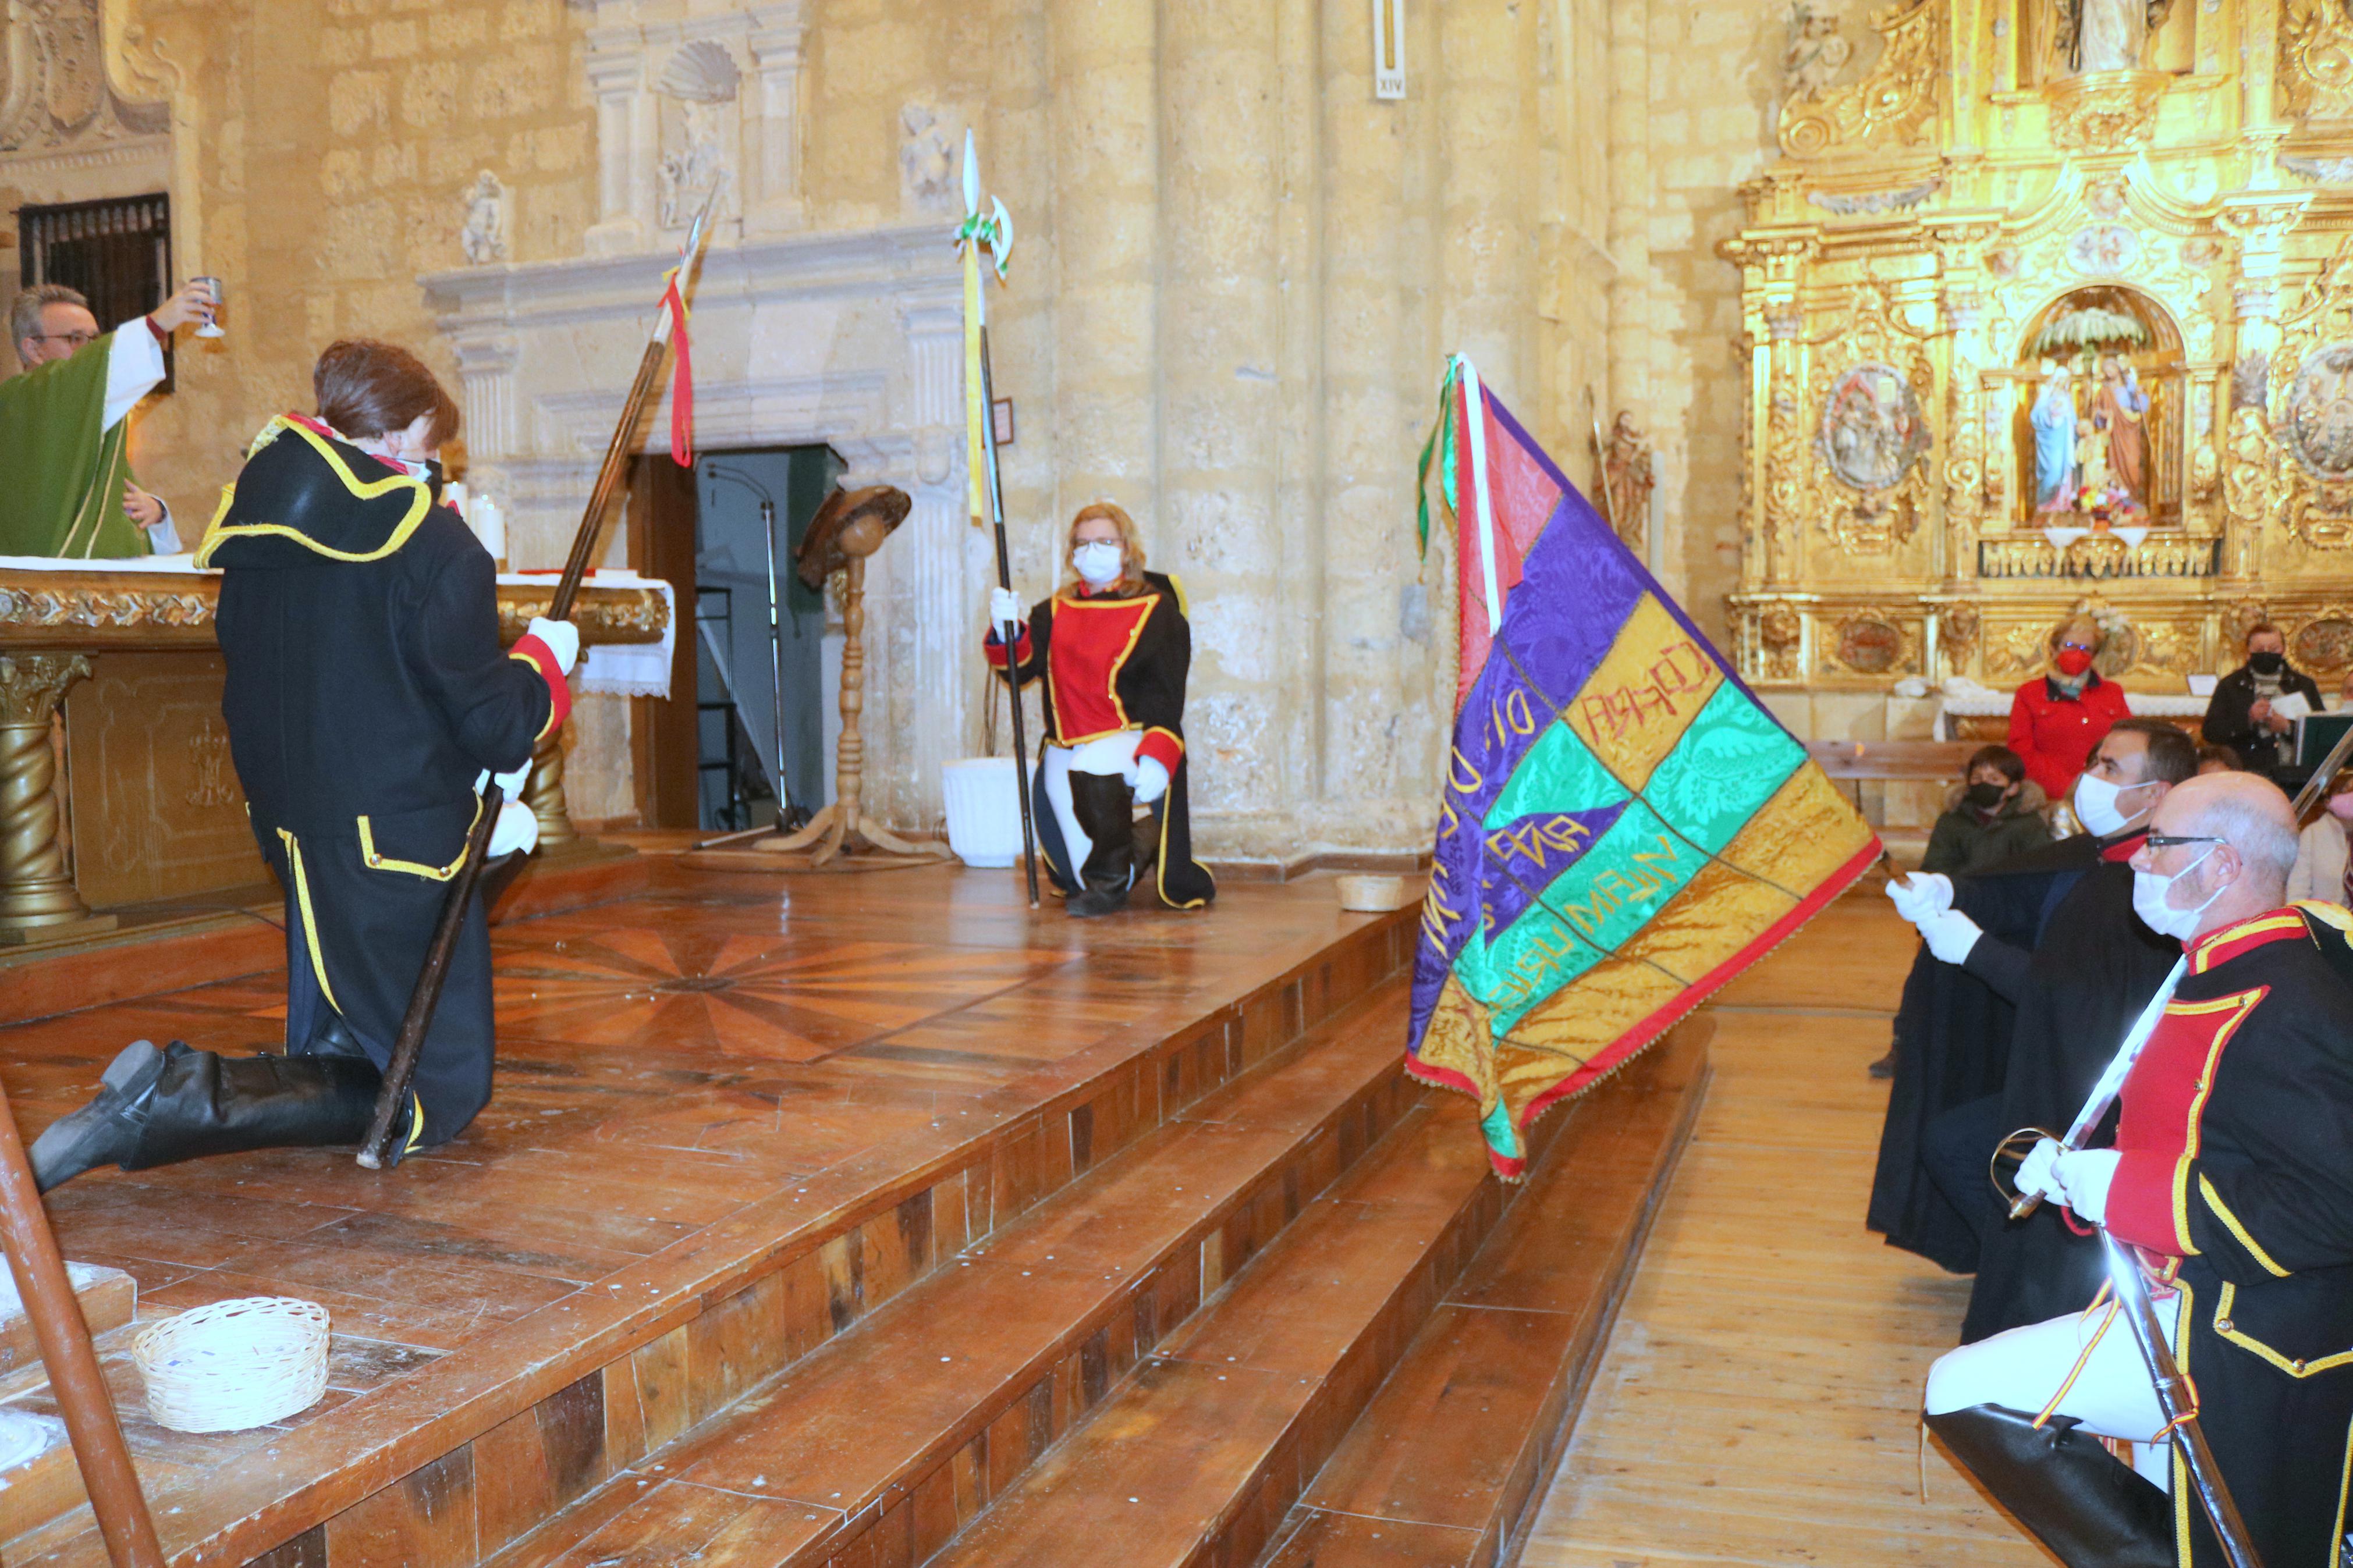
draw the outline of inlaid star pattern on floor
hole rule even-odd
[[[593,933],[502,942],[495,960],[498,1010],[503,1036],[599,1045],[628,1043],[788,1061],[815,1061],[1002,992],[1069,961],[1058,953],[644,927],[607,928]]]

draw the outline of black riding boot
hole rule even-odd
[[[2072,1417],[2053,1416],[2037,1430],[2030,1415],[1989,1404],[1947,1414],[1926,1415],[1926,1423],[1997,1500],[2069,1568],[2176,1568],[2171,1505],[2166,1494],[2109,1453]]]
[[[365,1132],[382,1076],[364,1056],[320,1055],[226,1058],[174,1041],[163,1049],[140,1040],[120,1053],[103,1074],[100,1091],[90,1104],[50,1125],[29,1152],[38,1187],[45,1192],[91,1168],[111,1163],[135,1171],[214,1154],[272,1148],[357,1143]]]
[[[1091,850],[1079,872],[1082,889],[1066,902],[1067,912],[1074,917],[1086,918],[1110,913],[1125,907],[1133,878],[1135,852],[1132,811],[1133,791],[1123,777],[1072,771],[1068,776],[1074,816],[1090,841]]]

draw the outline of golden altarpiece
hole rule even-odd
[[[1741,668],[1758,686],[1831,693],[1964,677],[2005,689],[2042,668],[2052,634],[2073,609],[2090,607],[2111,633],[2100,667],[2137,692],[2186,692],[2189,675],[2234,668],[2240,630],[2261,617],[2282,626],[2294,660],[2332,689],[2353,664],[2353,9],[2334,0],[1919,0],[1873,12],[1866,38],[1838,38],[1838,19],[1815,0],[1797,0],[1777,163],[1744,189],[1748,222],[1722,252],[1742,268],[1746,381],[1741,581],[1728,603]]]

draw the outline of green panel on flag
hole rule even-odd
[[[1718,689],[1678,744],[1653,773],[1643,796],[1678,834],[1712,854],[1723,848],[1805,760],[1804,749],[1744,692],[1728,683]]]

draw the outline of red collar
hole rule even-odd
[[[2147,836],[2147,828],[2130,830],[2123,837],[2101,848],[2100,857],[2104,861],[2114,863],[2126,862],[2140,849]]]
[[[2309,934],[2303,917],[2292,907],[2284,907],[2205,934],[2188,944],[2186,950],[2190,973],[2202,974],[2247,952],[2275,942],[2302,938]]]

